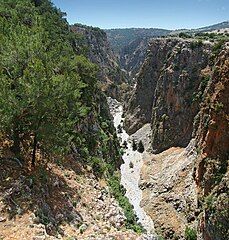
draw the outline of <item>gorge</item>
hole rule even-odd
[[[63,13],[47,0],[38,1],[34,0],[8,0],[0,3],[1,43],[0,82],[0,240],[54,240],[59,239],[74,240],[164,240],[227,240],[229,235],[229,169],[228,162],[229,154],[229,45],[229,21],[203,28],[188,30],[144,29],[138,28],[105,30],[80,24],[68,25]]]

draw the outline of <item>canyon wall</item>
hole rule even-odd
[[[140,186],[143,191],[143,199],[141,204],[154,221],[157,232],[167,239],[187,239],[187,235],[197,231],[197,239],[212,240],[216,239],[225,240],[229,233],[228,218],[229,214],[228,195],[228,169],[229,135],[228,119],[229,111],[229,59],[229,47],[228,42],[209,43],[195,40],[171,39],[152,39],[147,51],[147,55],[136,79],[137,84],[126,107],[126,116],[125,125],[129,133],[133,133],[147,123],[151,123],[151,152],[160,154],[146,155],[141,177]]]
[[[131,83],[134,84],[136,83],[135,79],[145,59],[149,45],[150,38],[138,38],[137,39],[131,42],[126,46],[122,48],[119,55],[121,68],[123,69],[127,72],[130,77]]]
[[[87,56],[92,62],[98,65],[99,69],[98,79],[100,80],[101,88],[108,95],[120,99],[122,95],[123,90],[121,90],[126,88],[125,87],[127,80],[127,76],[125,72],[119,66],[119,62],[118,58],[114,53],[108,41],[106,33],[101,29],[87,26],[79,24],[71,25],[71,30],[83,38],[76,44],[81,44],[83,46]]]
[[[152,129],[152,146],[154,152],[160,152],[172,146],[179,147],[183,147],[187,145],[191,138],[192,130],[192,123],[194,118],[198,111],[198,98],[201,98],[201,92],[208,79],[204,69],[208,67],[211,47],[209,43],[203,44],[199,42],[191,40],[171,39],[156,39],[151,41],[146,58],[137,78],[137,86],[130,100],[127,110],[127,117],[125,123],[129,133],[133,133],[146,123],[151,123]]]
[[[217,57],[216,62],[211,75],[211,78],[204,94],[204,100],[201,104],[199,112],[195,119],[193,136],[195,136],[196,142],[196,147],[199,154],[196,160],[194,170],[194,174],[198,192],[198,200],[199,208],[203,210],[199,218],[199,225],[202,239],[211,240],[217,239],[222,240],[229,236],[229,225],[228,221],[229,213],[229,180],[229,171],[228,167],[229,155],[229,127],[228,123],[229,109],[229,45],[225,44],[223,49]]]

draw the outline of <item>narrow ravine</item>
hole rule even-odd
[[[110,111],[114,119],[114,125],[116,129],[118,137],[119,137],[121,146],[126,140],[127,144],[127,148],[124,153],[123,158],[124,164],[121,165],[121,184],[125,187],[126,191],[126,195],[130,202],[133,206],[136,214],[140,222],[147,232],[149,239],[155,239],[155,234],[154,225],[152,219],[148,216],[140,205],[142,197],[142,192],[138,185],[140,178],[140,174],[143,163],[143,154],[137,151],[133,151],[132,146],[132,142],[131,138],[123,128],[123,124],[124,120],[123,115],[123,107],[120,102],[112,98],[108,98],[109,108],[110,106]],[[118,126],[121,125],[122,132],[119,131]]]

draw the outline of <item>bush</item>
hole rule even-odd
[[[120,180],[118,176],[116,175],[112,175],[114,176],[110,176],[109,181],[109,185],[111,189],[111,191],[115,198],[118,202],[120,206],[124,211],[124,212],[126,219],[126,227],[130,229],[132,229],[136,232],[139,233],[143,232],[143,230],[142,226],[137,223],[137,219],[138,220],[133,209],[133,207],[129,202],[128,198],[125,195],[125,190],[123,186],[121,185],[120,184]]]
[[[214,54],[219,54],[220,50],[221,50],[223,45],[225,42],[225,40],[221,40],[214,45],[212,50]]]
[[[126,139],[123,143],[123,146],[126,150],[128,147],[128,145]]]
[[[190,43],[190,47],[193,51],[195,48],[201,47],[203,44],[204,43],[200,40],[196,41],[194,41]]]
[[[107,170],[107,166],[105,162],[103,161],[104,160],[96,157],[92,157],[90,160],[90,164],[92,167],[95,174],[95,175],[100,176],[102,176],[105,172]]]
[[[191,36],[189,34],[182,32],[180,34],[179,32],[179,37],[182,38],[190,38]]]
[[[217,101],[214,105],[213,108],[216,112],[220,112],[224,107],[223,103]]]
[[[188,240],[196,240],[197,239],[197,235],[196,230],[189,227],[186,227],[185,232],[185,239]]]

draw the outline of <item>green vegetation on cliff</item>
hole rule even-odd
[[[75,46],[78,37],[69,31],[69,27],[61,12],[53,6],[50,1],[9,0],[0,3],[0,18],[1,26],[0,33],[1,53],[0,74],[1,78],[0,103],[0,128],[2,133],[12,144],[12,150],[19,159],[25,157],[26,153],[33,149],[32,163],[35,164],[36,151],[48,154],[55,153],[59,154],[68,153],[72,145],[77,146],[77,151],[83,156],[89,151],[94,151],[103,134],[103,117],[99,111],[101,94],[97,85],[97,67],[90,62],[82,55],[76,55]],[[95,131],[90,131],[93,126]],[[89,130],[93,137],[89,136]]]
[[[63,164],[63,159],[70,153],[77,161],[91,166],[94,173],[97,177],[105,176],[110,179],[109,183],[113,193],[124,210],[127,219],[125,225],[139,232],[141,228],[137,225],[136,217],[127,198],[123,196],[119,176],[113,174],[121,163],[121,156],[119,150],[118,140],[111,121],[105,96],[102,92],[97,81],[98,73],[98,67],[87,60],[84,39],[78,34],[72,33],[63,13],[52,5],[50,0],[8,0],[0,2],[0,123],[0,159],[12,158],[25,163],[32,162],[32,166],[39,165],[38,169],[42,168],[42,160],[56,159],[59,165]],[[45,170],[42,178],[46,177]],[[10,150],[11,154],[7,154]]]

